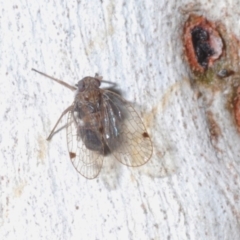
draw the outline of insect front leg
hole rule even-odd
[[[55,130],[63,116],[67,113],[73,109],[73,105],[70,106],[66,109],[65,109],[59,118],[54,127],[49,135],[47,139],[49,142],[51,140],[53,136],[57,131],[55,131]]]

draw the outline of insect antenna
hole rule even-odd
[[[112,88],[113,86],[113,88],[117,86],[117,84],[113,82],[104,80],[100,80],[101,83],[105,83],[111,85]]]
[[[55,78],[44,73],[37,70],[33,68],[31,70],[36,72],[46,77],[51,79],[56,82],[57,82],[62,85],[68,88],[73,91],[75,91],[77,88],[74,86],[70,85],[67,83],[61,80]]]
[[[117,84],[113,82],[105,80],[104,81],[102,76],[99,76],[99,74],[97,72],[94,77],[96,79],[99,81],[101,82],[99,83],[105,83],[111,85],[112,88],[113,86],[113,88],[117,86]]]

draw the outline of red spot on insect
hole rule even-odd
[[[240,132],[240,85],[237,89],[236,96],[234,100],[233,108],[234,112],[234,115],[237,127],[239,132]]]
[[[71,159],[76,157],[76,153],[70,152],[69,153],[70,159]]]
[[[145,138],[149,138],[149,136],[147,132],[145,132],[141,135]]]
[[[216,28],[215,24],[209,21],[205,18],[201,16],[191,14],[189,17],[184,26],[184,30],[183,41],[185,49],[186,56],[192,70],[198,72],[202,73],[212,66],[215,61],[221,57],[223,49],[223,42]]]

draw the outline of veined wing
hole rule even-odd
[[[83,176],[88,179],[92,179],[97,177],[102,167],[103,159],[104,156],[98,151],[94,151],[87,148],[82,140],[79,132],[79,128],[83,128],[85,127],[80,125],[82,125],[81,120],[75,117],[74,116],[72,111],[69,111],[68,115],[67,134],[67,142],[69,154],[71,160],[73,165],[78,172]]]
[[[137,113],[129,103],[118,95],[105,89],[102,93],[102,108],[103,118],[104,138],[109,148],[112,153],[121,163],[131,167],[140,166],[144,164],[151,158],[152,152],[152,144],[151,140],[141,119]]]

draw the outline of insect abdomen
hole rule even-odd
[[[99,135],[97,131],[93,131],[96,129],[85,128],[81,128],[80,131],[80,135],[84,143],[87,148],[94,151],[99,151],[100,153],[103,149],[102,141],[101,139],[101,135]]]

